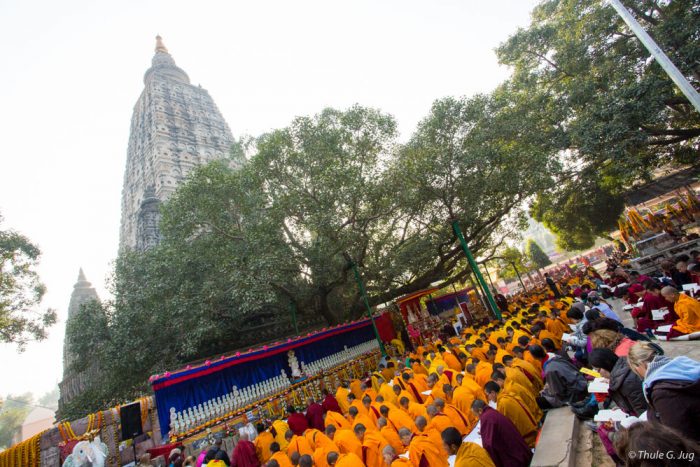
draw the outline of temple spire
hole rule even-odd
[[[155,51],[156,53],[160,52],[164,53],[168,53],[168,51],[164,44],[160,35],[156,35],[156,44]]]
[[[79,273],[78,282],[87,282],[87,280],[83,270],[82,267],[79,269]]]

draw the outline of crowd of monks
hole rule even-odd
[[[543,359],[547,353],[537,351],[543,340],[549,339],[559,349],[563,334],[570,330],[566,312],[574,300],[568,296],[556,300],[546,287],[515,298],[508,306],[502,320],[462,329],[461,335],[423,344],[410,351],[405,351],[402,344],[390,348],[393,356],[383,359],[377,370],[363,380],[344,381],[335,391],[325,391],[322,401],[309,400],[304,414],[290,409],[287,419],[277,419],[267,426],[258,423],[258,435],[253,444],[260,465],[288,467],[293,465],[308,466],[426,467],[457,466],[524,466],[529,464],[544,414],[536,400],[543,388]],[[567,285],[574,287],[588,280],[583,276],[574,276]]]

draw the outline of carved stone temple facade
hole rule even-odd
[[[70,367],[75,360],[76,356],[68,341],[64,338],[63,355],[63,379],[59,384],[60,395],[59,404],[59,410],[67,403],[86,389],[91,379],[94,378],[99,369],[95,366],[92,366],[86,370],[79,372],[73,371]],[[68,315],[66,323],[66,328],[76,325],[77,315],[82,305],[95,301],[99,301],[98,294],[92,286],[87,280],[81,267],[78,279],[75,285],[71,296],[68,308]]]
[[[170,196],[193,168],[216,159],[227,157],[234,140],[229,127],[208,92],[200,86],[192,85],[187,74],[177,66],[158,35],[151,67],[146,72],[144,78],[145,87],[135,105],[132,117],[122,195],[122,212],[120,238],[120,249],[127,248],[143,251],[159,243],[161,237],[159,230],[160,204]]]

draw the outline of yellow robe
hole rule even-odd
[[[385,463],[384,463],[382,451],[389,444],[377,430],[373,432],[366,432],[362,441],[362,452],[363,456],[362,458],[366,466],[367,467],[384,467]]]
[[[274,428],[276,433],[275,437],[275,441],[280,444],[280,450],[285,451],[288,445],[285,436],[286,433],[289,429],[287,422],[283,420],[275,420],[272,424],[272,428]]]
[[[267,462],[270,458],[272,454],[270,451],[270,446],[275,440],[274,436],[268,431],[264,431],[263,433],[258,434],[254,441],[255,451],[256,449],[256,454],[260,462],[263,463]]]
[[[463,442],[456,456],[454,467],[471,467],[475,466],[486,467],[496,467],[486,450],[477,444],[469,442]]]
[[[345,417],[338,413],[334,411],[327,411],[325,419],[325,425],[327,426],[332,424],[338,429],[344,429],[342,428],[348,429],[350,428],[350,424]]]
[[[528,446],[533,449],[536,440],[538,427],[533,415],[529,411],[524,403],[516,394],[504,392],[498,394],[497,403],[497,410],[511,421],[516,427]]]
[[[673,328],[679,332],[687,334],[700,331],[700,302],[684,294],[680,294],[678,301],[674,305],[674,310],[679,317],[679,318],[674,325]]]
[[[340,408],[343,413],[347,413],[350,404],[347,399],[350,392],[349,390],[340,386],[337,390],[335,396],[336,399]]]

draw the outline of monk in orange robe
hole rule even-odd
[[[413,420],[405,413],[399,409],[390,409],[384,404],[380,409],[381,416],[388,420],[388,425],[393,427],[397,432],[402,428],[408,428],[412,432],[417,432],[417,429]]]
[[[391,427],[388,426],[386,418],[381,417],[378,421],[378,425],[380,429],[380,433],[387,441],[391,445],[394,450],[396,454],[401,454],[406,450],[398,435],[398,432]]]
[[[270,449],[272,454],[270,460],[274,460],[282,467],[293,467],[293,466],[287,454],[280,450],[280,445],[276,442],[272,442]]]
[[[298,452],[300,456],[307,454],[313,457],[314,449],[310,445],[308,441],[304,436],[300,436],[296,435],[290,430],[285,435],[288,443],[287,450],[287,455],[291,457],[294,452]]]
[[[490,401],[496,402],[498,411],[513,423],[525,441],[529,448],[534,448],[538,431],[538,424],[534,417],[526,407],[524,403],[516,394],[503,392],[497,383],[490,381],[485,387],[485,391]]]
[[[409,460],[414,467],[420,467],[423,465],[427,465],[431,467],[446,467],[448,466],[446,453],[442,450],[440,446],[436,446],[425,434],[413,434],[407,429],[402,429],[399,433],[404,445],[408,447],[409,455]]]
[[[367,467],[384,467],[384,462],[382,454],[383,450],[388,444],[388,443],[378,431],[372,431],[366,430],[364,426],[360,424],[357,424],[354,429],[355,435],[362,444],[362,460]]]
[[[275,440],[274,436],[267,430],[263,427],[265,426],[260,423],[258,423],[256,427],[258,434],[254,441],[254,445],[256,450],[256,454],[261,464],[267,462],[270,458],[272,454],[270,451],[270,446]]]
[[[332,425],[326,426],[326,434],[335,444],[338,448],[340,453],[353,453],[361,459],[362,453],[362,446],[352,430],[348,429],[337,429]]]
[[[330,425],[334,425],[337,429],[350,429],[351,427],[350,423],[344,416],[333,411],[329,411],[326,413],[325,422],[326,426]]]
[[[353,379],[350,383],[350,392],[354,394],[356,399],[360,399],[362,396],[362,385],[361,381],[357,379]]]
[[[410,401],[408,398],[402,398],[400,401],[400,406],[403,411],[409,415],[412,420],[415,420],[417,416],[423,416],[427,418],[427,414],[426,407],[422,404],[415,402]]]
[[[337,388],[336,392],[335,397],[342,412],[346,414],[350,404],[347,399],[348,395],[350,394],[349,383],[344,381],[342,385]]]

